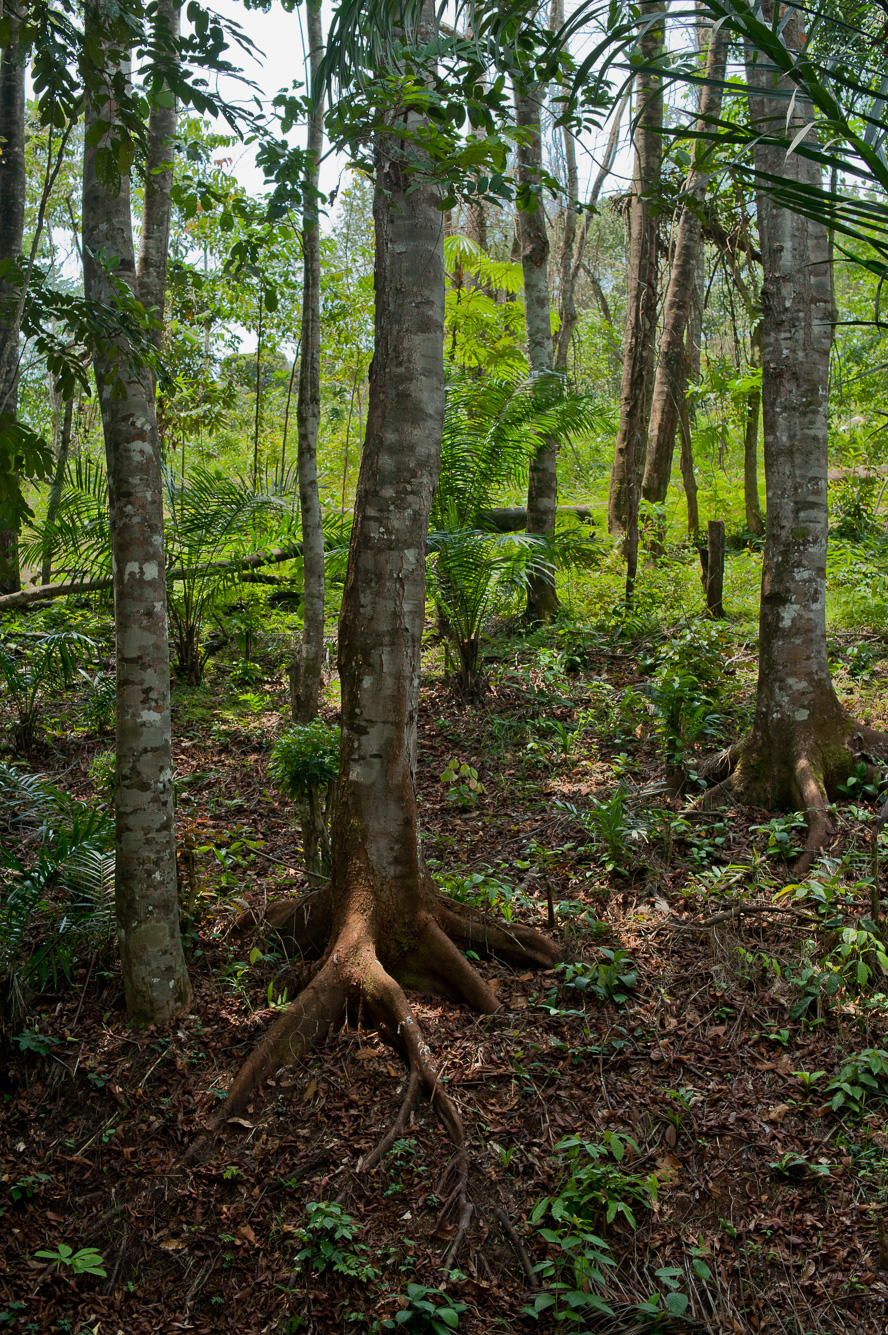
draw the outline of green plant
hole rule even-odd
[[[439,625],[445,640],[448,669],[459,692],[467,698],[477,698],[488,688],[480,654],[483,630],[493,611],[504,607],[525,591],[530,575],[550,571],[553,563],[591,563],[595,558],[592,544],[574,528],[560,531],[555,541],[521,532],[504,531],[496,497],[505,486],[525,486],[529,459],[542,441],[553,435],[563,440],[602,418],[601,411],[589,397],[572,394],[562,376],[552,376],[545,387],[522,374],[507,376],[485,375],[481,380],[453,371],[449,379],[442,448],[441,473],[433,504],[429,540],[431,590],[439,609]]]
[[[294,1238],[301,1245],[296,1257],[296,1263],[319,1273],[331,1268],[335,1273],[357,1279],[365,1283],[376,1279],[378,1272],[368,1261],[369,1249],[367,1245],[356,1241],[361,1229],[339,1204],[328,1202],[311,1202],[306,1205],[306,1223],[295,1231]]]
[[[38,636],[25,647],[0,639],[0,678],[4,683],[6,699],[14,715],[12,728],[13,746],[19,752],[26,753],[32,750],[37,740],[42,709],[47,696],[60,687],[67,688],[71,686],[78,663],[82,658],[94,655],[96,648],[93,640],[75,631],[62,631]]]
[[[379,1328],[383,1330],[401,1330],[417,1332],[431,1332],[435,1335],[445,1335],[458,1328],[460,1314],[467,1310],[466,1305],[450,1298],[444,1291],[414,1283],[408,1283],[406,1294],[407,1305],[392,1319],[384,1320]]]
[[[796,832],[806,828],[805,816],[801,813],[790,813],[772,818],[766,825],[754,825],[750,827],[751,832],[759,832],[766,833],[768,837],[767,848],[769,852],[775,853],[785,860],[793,860],[799,853],[794,837]]]
[[[728,651],[727,631],[719,622],[705,620],[690,626],[668,642],[649,666],[657,666],[650,687],[650,698],[657,717],[657,726],[664,740],[670,766],[685,767],[687,750],[701,740],[709,740],[719,735],[724,726],[724,716],[719,710],[721,699],[721,682]]]
[[[560,976],[560,984],[565,992],[590,993],[601,1000],[624,1004],[637,981],[637,972],[629,955],[624,950],[599,947],[600,960],[594,964],[583,961],[575,963],[563,963],[556,966],[556,971]],[[557,988],[548,993],[547,1001],[553,1004],[558,995]]]
[[[112,748],[98,754],[89,765],[88,775],[93,788],[109,799],[113,796],[116,780],[116,753]]]
[[[29,1200],[51,1179],[49,1175],[42,1173],[35,1173],[19,1179],[15,1182],[9,1184],[9,1192],[13,1201],[17,1203],[25,1200]]]
[[[113,825],[107,812],[75,801],[34,776],[21,776],[16,770],[0,765],[0,797],[9,803],[9,815],[14,828],[38,827],[39,852],[36,862],[26,862],[7,847],[0,848],[0,864],[12,872],[11,884],[0,908],[0,977],[9,987],[13,978],[42,988],[50,979],[57,983],[59,973],[69,978],[80,947],[89,942],[93,949],[109,939],[113,929],[114,856],[113,851]]]
[[[48,1260],[60,1267],[69,1267],[74,1274],[90,1274],[100,1277],[106,1277],[107,1273],[104,1267],[104,1260],[100,1253],[93,1248],[82,1248],[75,1252],[72,1248],[61,1243],[55,1251],[41,1250],[35,1253],[36,1258]]]
[[[41,1057],[50,1056],[52,1047],[58,1044],[59,1040],[53,1036],[41,1034],[37,1031],[25,1029],[19,1034],[14,1036],[13,1040],[22,1052],[32,1052]]]
[[[93,673],[79,667],[76,674],[85,687],[85,697],[81,706],[81,716],[87,727],[99,732],[113,731],[116,713],[116,677],[113,673],[109,675],[100,670]]]
[[[272,750],[269,765],[269,774],[276,786],[299,803],[306,870],[312,878],[321,881],[329,875],[330,865],[329,831],[335,797],[335,786],[339,771],[339,731],[317,719],[309,723],[294,725],[278,739]]]
[[[605,870],[628,874],[626,867],[629,845],[638,844],[647,838],[648,823],[636,814],[628,803],[628,788],[621,783],[609,799],[592,799],[585,810],[581,810],[569,802],[558,801],[553,804],[557,809],[566,812],[593,836],[596,845],[605,849]]]
[[[464,874],[436,869],[435,879],[447,895],[469,906],[497,912],[507,921],[512,921],[514,906],[523,899],[506,881],[491,872],[488,867],[476,872]]]
[[[479,780],[477,769],[467,763],[451,758],[440,777],[440,781],[447,789],[447,797],[449,801],[455,802],[467,809],[473,809],[486,794],[486,788]]]
[[[842,1067],[839,1073],[826,1084],[826,1093],[831,1095],[830,1106],[835,1112],[844,1107],[856,1114],[861,1113],[867,1099],[888,1097],[888,1050],[868,1048],[850,1058]]]

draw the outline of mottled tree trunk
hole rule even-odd
[[[303,252],[303,293],[299,380],[297,405],[298,475],[303,551],[304,588],[302,637],[290,673],[291,707],[295,720],[305,722],[318,716],[324,660],[325,579],[323,527],[318,485],[317,442],[321,411],[320,378],[321,337],[320,322],[320,288],[321,272],[318,198],[318,165],[323,145],[323,100],[319,98],[308,123],[308,160],[305,175],[302,240]],[[309,0],[306,9],[311,87],[313,93],[324,52],[319,0]]]
[[[662,154],[662,79],[649,68],[636,74],[638,109],[634,133],[635,168],[628,214],[629,243],[627,308],[619,422],[609,494],[608,525],[610,533],[624,533],[627,562],[626,599],[632,598],[637,569],[639,480],[644,463],[654,364],[657,293],[657,224],[652,207],[652,194],[659,185]],[[663,47],[663,0],[640,0],[641,30],[638,46],[641,60],[649,67]]]
[[[667,493],[677,430],[681,424],[688,382],[688,346],[697,286],[696,279],[700,253],[702,249],[701,214],[710,173],[707,169],[712,150],[703,140],[697,140],[694,160],[688,172],[684,187],[685,202],[681,207],[676,230],[673,259],[663,313],[663,321],[653,393],[642,494],[646,500],[656,503],[664,501]],[[728,32],[722,26],[711,41],[706,61],[705,78],[712,81],[701,88],[698,131],[706,130],[712,117],[719,116],[729,41]]]
[[[761,409],[761,390],[756,387],[749,391],[746,404],[746,417],[744,435],[744,494],[746,527],[749,532],[757,536],[764,534],[765,526],[761,510],[758,486],[758,438]],[[758,319],[750,332],[750,370],[755,371],[762,368],[762,321]]]
[[[755,715],[750,735],[734,749],[731,759],[737,766],[730,785],[742,798],[758,805],[805,811],[809,825],[805,862],[822,846],[831,828],[827,802],[863,750],[884,748],[888,739],[854,723],[837,699],[828,666],[825,613],[827,533],[827,394],[831,342],[832,284],[826,227],[777,205],[764,188],[757,190],[757,210],[764,275],[762,294],[763,390],[762,398],[767,509],[760,618],[759,672]],[[786,101],[778,93],[791,87],[782,76],[775,92],[774,71],[751,49],[746,52],[750,110],[757,133],[791,134],[814,118],[811,104],[797,93],[789,126]],[[819,188],[820,168],[811,159],[756,141],[755,170]],[[782,31],[790,49],[799,48],[800,16],[792,10]],[[764,2],[765,19],[772,21],[774,3]]]
[[[177,124],[177,103],[169,88],[164,84],[153,91],[148,126],[148,154],[145,166],[145,193],[138,270],[138,288],[141,301],[151,316],[154,325],[152,335],[159,350],[163,339],[171,212],[171,194],[174,178],[175,139]],[[170,61],[175,64],[175,45],[180,35],[180,4],[175,0],[156,0],[157,7],[154,19],[155,41],[169,49]]]
[[[24,131],[26,59],[17,42],[18,22],[12,18],[9,43],[0,53],[0,261],[20,260],[24,228],[26,196],[26,173]],[[16,313],[18,308],[19,284],[7,278],[0,278],[0,415],[16,416],[18,403],[20,315]],[[21,588],[17,523],[12,514],[6,515],[0,502],[0,595],[15,593]]]
[[[516,85],[516,123],[529,131],[529,141],[518,148],[518,179],[536,207],[521,209],[518,214],[518,233],[523,276],[528,357],[531,373],[539,382],[538,392],[545,392],[545,383],[553,368],[553,347],[548,276],[549,243],[543,200],[541,177],[542,156],[540,126],[542,87]],[[557,439],[548,436],[540,443],[530,461],[527,508],[527,533],[544,536],[554,534],[557,499]],[[534,620],[548,620],[557,612],[558,602],[553,573],[534,574],[529,581],[527,613]]]
[[[375,199],[375,345],[370,377],[370,400],[340,620],[339,665],[342,693],[341,764],[332,837],[331,885],[299,902],[275,906],[267,917],[298,950],[322,955],[321,967],[290,1008],[276,1022],[239,1073],[215,1122],[220,1126],[247,1103],[260,1079],[324,1040],[331,1028],[362,1011],[408,1062],[411,1074],[402,1116],[423,1089],[461,1151],[464,1139],[459,1115],[443,1089],[400,984],[461,998],[482,1013],[496,1010],[496,997],[460,951],[503,949],[513,958],[550,962],[558,957],[554,945],[534,932],[512,925],[507,933],[436,894],[425,867],[419,837],[415,774],[421,638],[425,613],[425,550],[431,504],[439,470],[444,407],[444,289],[442,193],[433,169],[424,180],[411,170],[402,144],[391,134],[376,142],[377,184]],[[419,129],[419,115],[407,112],[407,129]],[[430,4],[424,14],[426,26],[434,21]]]
[[[93,361],[106,449],[114,587],[117,670],[116,778],[116,911],[128,1015],[135,1024],[161,1023],[187,1007],[191,994],[180,935],[173,819],[169,653],[167,630],[162,491],[153,391],[149,374],[134,375],[127,366],[127,350],[122,335],[119,344],[96,352]],[[113,306],[117,298],[105,265],[114,264],[113,275],[137,293],[128,176],[110,183],[98,176],[97,155],[110,136],[92,142],[90,134],[99,121],[112,119],[111,132],[122,132],[113,122],[113,99],[99,104],[94,96],[87,101],[83,196],[84,289],[87,300]],[[104,11],[91,6],[85,13],[86,34],[104,55],[103,71],[110,92],[115,78],[128,75],[127,54],[108,39]]]

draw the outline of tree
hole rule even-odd
[[[524,285],[528,356],[531,372],[538,382],[541,393],[545,394],[547,379],[551,379],[554,355],[551,322],[548,273],[549,245],[542,190],[542,144],[540,117],[544,89],[542,84],[524,82],[519,74],[515,77],[516,121],[525,132],[518,148],[518,229]],[[557,501],[557,440],[549,438],[541,442],[530,461],[529,469],[526,530],[529,534],[551,536],[554,532]],[[542,570],[529,578],[527,614],[535,620],[550,620],[559,606],[553,573]]]
[[[767,516],[760,618],[759,671],[755,714],[750,734],[732,750],[727,760],[735,767],[731,778],[708,795],[711,803],[728,788],[750,804],[804,811],[808,825],[807,860],[821,847],[831,829],[827,803],[858,762],[872,753],[885,754],[888,738],[853,720],[836,697],[828,664],[825,611],[827,531],[828,434],[827,413],[829,358],[832,336],[832,281],[827,227],[820,221],[789,210],[765,188],[757,189],[757,208],[764,277],[762,292],[763,416]],[[779,176],[801,191],[819,186],[821,169],[815,158],[787,151],[771,135],[795,134],[806,125],[809,145],[813,142],[813,108],[806,96],[795,93],[788,126],[786,96],[790,81],[748,43],[746,56],[750,112],[756,136],[754,166],[763,184]],[[780,25],[788,51],[799,50],[802,23],[797,11],[765,1],[765,21]]]
[[[666,499],[677,429],[682,425],[682,411],[685,404],[691,348],[694,300],[697,295],[697,274],[702,248],[702,212],[713,150],[701,139],[694,143],[694,159],[687,173],[675,236],[672,265],[663,311],[662,327],[647,440],[647,449],[641,495],[649,502],[660,503]],[[714,32],[710,40],[699,107],[699,128],[704,128],[720,113],[722,93],[730,36],[722,27]]]
[[[444,408],[444,293],[442,191],[434,163],[422,168],[423,113],[417,107],[425,80],[402,69],[410,101],[390,112],[376,138],[375,342],[367,423],[340,621],[339,666],[342,689],[342,729],[337,807],[332,834],[331,884],[305,899],[273,907],[268,920],[305,955],[320,955],[321,964],[308,985],[268,1032],[235,1079],[216,1122],[218,1126],[245,1107],[256,1085],[277,1067],[323,1042],[331,1028],[364,1011],[411,1068],[407,1094],[398,1122],[365,1166],[375,1161],[399,1133],[421,1089],[428,1095],[460,1150],[464,1141],[459,1115],[443,1089],[401,985],[459,998],[483,1014],[497,1010],[495,995],[460,951],[500,952],[509,959],[550,965],[558,956],[557,946],[529,928],[495,926],[434,891],[420,847],[414,776],[421,640],[425,610],[426,537],[440,458]],[[432,22],[431,5],[423,13],[423,35],[428,36]]]
[[[138,271],[138,291],[143,304],[152,317],[154,339],[159,349],[163,341],[171,215],[171,193],[174,177],[173,163],[177,122],[177,105],[175,96],[163,79],[160,71],[156,71],[148,124],[148,149],[145,166],[145,189]],[[175,62],[180,29],[180,5],[177,0],[157,0],[154,22],[155,40]]]
[[[180,936],[173,820],[170,689],[163,526],[163,501],[152,375],[132,357],[123,329],[116,341],[109,340],[95,350],[93,362],[106,450],[113,564],[117,670],[115,829],[115,902],[128,1016],[138,1024],[160,1023],[188,1006],[191,992]],[[128,94],[129,66],[126,29],[112,28],[108,10],[92,5],[85,12],[85,57],[95,66],[87,99],[83,192],[84,292],[88,301],[123,309],[127,297],[138,297],[131,222],[129,176],[118,164],[127,162],[132,142],[117,110]]]
[[[608,524],[611,533],[626,532],[627,597],[631,597],[636,576],[638,544],[638,476],[644,462],[653,377],[657,291],[657,225],[652,196],[659,184],[662,153],[662,78],[653,67],[663,43],[663,0],[641,0],[638,51],[642,65],[636,77],[638,108],[634,131],[635,167],[628,213],[629,251],[627,280],[628,290],[623,370],[620,393],[620,416],[609,495]]]
[[[318,203],[318,166],[323,144],[323,95],[318,92],[323,43],[319,0],[309,0],[306,9],[311,89],[315,100],[308,122],[308,137],[304,187],[302,242],[303,252],[303,286],[298,399],[297,403],[298,475],[303,545],[304,594],[303,599],[303,632],[290,680],[292,713],[297,721],[308,722],[318,714],[324,658],[325,573],[324,568],[324,537],[318,485],[317,441],[321,410],[320,368],[321,346],[320,305],[321,265],[321,245]]]
[[[0,276],[0,415],[15,419],[18,403],[20,321],[21,317],[20,283],[16,281],[14,270],[21,256],[26,206],[25,105],[26,54],[19,43],[20,20],[12,16],[9,21],[9,40],[0,53],[0,265],[4,269]],[[20,578],[17,522],[10,510],[13,488],[4,488],[0,493],[0,595],[18,592],[21,586]]]

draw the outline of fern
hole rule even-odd
[[[41,848],[36,864],[29,867],[7,848],[0,849],[0,863],[14,874],[0,906],[0,976],[8,987],[14,982],[44,987],[50,979],[57,984],[60,973],[69,979],[79,951],[85,943],[97,944],[107,940],[113,927],[114,891],[113,823],[108,812],[76,801],[36,776],[26,774],[0,764],[0,797],[10,830],[36,830]]]

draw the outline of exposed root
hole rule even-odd
[[[340,1026],[345,1016],[348,993],[344,980],[334,962],[330,959],[262,1038],[237,1075],[224,1102],[210,1124],[211,1130],[219,1130],[229,1119],[243,1115],[257,1086],[282,1066],[290,1064],[324,1042],[330,1033]]]
[[[410,1116],[417,1103],[420,1087],[420,1074],[416,1068],[410,1071],[406,1093],[397,1117],[379,1143],[358,1165],[359,1171],[366,1172],[377,1166],[396,1140],[403,1136],[408,1124]]]
[[[791,739],[787,754],[778,754],[777,746],[769,749],[752,735],[717,757],[721,767],[710,766],[709,777],[715,777],[727,767],[730,774],[706,793],[695,806],[700,810],[710,810],[728,801],[766,807],[802,811],[806,817],[807,831],[804,850],[791,870],[794,877],[805,877],[816,858],[836,835],[836,828],[830,814],[830,800],[839,793],[841,785],[862,760],[866,767],[866,779],[872,783],[883,773],[878,763],[888,764],[888,736],[847,719],[847,729],[838,742],[802,735]]]

